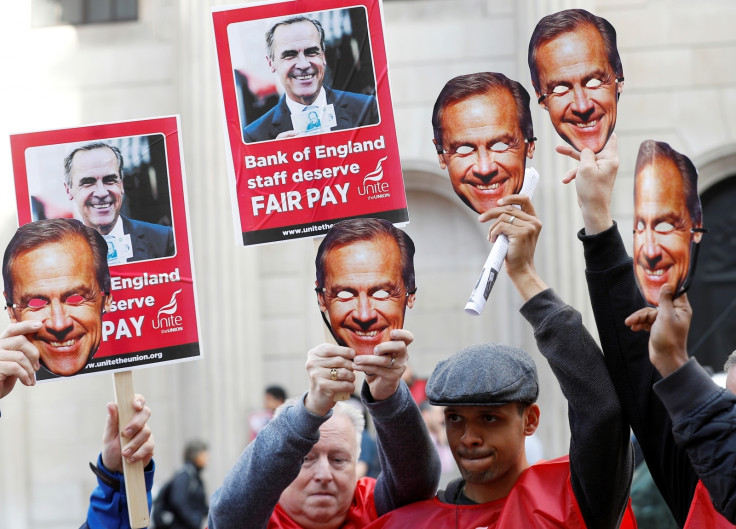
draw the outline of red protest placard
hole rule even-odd
[[[141,366],[195,359],[200,356],[198,324],[178,116],[11,135],[11,142],[19,225],[46,219],[75,218],[100,232],[107,242],[107,260],[110,272],[111,299],[97,331],[101,334],[99,349],[78,374],[124,370]],[[36,374],[39,380],[66,373],[43,368]],[[71,331],[68,343],[83,330],[83,321],[79,331]],[[65,338],[57,338],[57,349],[62,350]]]
[[[409,221],[389,89],[380,0],[359,0],[347,6],[340,0],[299,0],[213,10],[213,21],[223,99],[236,232],[246,246],[325,234],[336,221],[356,217],[381,217],[397,224]]]

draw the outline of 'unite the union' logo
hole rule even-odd
[[[177,296],[183,289],[179,289],[174,292],[169,303],[160,308],[155,319],[152,324],[154,329],[160,329],[162,333],[166,333],[182,331],[183,327],[181,325],[183,320],[182,316],[176,314],[178,309]]]
[[[362,186],[358,187],[358,195],[363,196],[367,196],[368,200],[390,197],[389,186],[388,182],[383,182],[384,170],[383,172],[382,164],[388,157],[384,157],[378,160],[376,168],[364,177]]]

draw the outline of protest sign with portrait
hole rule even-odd
[[[78,359],[87,358],[86,364],[78,360],[65,368],[54,369],[50,360],[36,376],[40,379],[105,371],[126,370],[140,366],[195,359],[200,356],[198,325],[178,116],[11,135],[11,143],[20,231],[37,237],[37,244],[19,249],[14,267],[25,257],[23,274],[12,273],[10,265],[5,289],[11,320],[38,319],[50,322],[37,335],[39,345],[61,356],[75,354]],[[77,226],[85,226],[100,234],[102,257],[98,258],[98,243]],[[80,348],[85,335],[94,346],[88,358]],[[58,264],[52,269],[41,268],[45,253],[53,251],[49,259]],[[77,283],[56,286],[59,277],[67,277],[79,275]],[[110,280],[105,280],[99,261],[104,259]],[[76,219],[65,224],[52,219]],[[93,308],[85,315],[80,315],[84,308]],[[75,245],[86,237],[88,244]],[[69,237],[68,230],[79,232]]]
[[[380,4],[379,0],[361,0],[346,8],[343,1],[281,1],[212,11],[223,101],[237,242],[250,245],[324,235],[337,220],[359,217],[381,217],[397,224],[409,221],[391,103]]]

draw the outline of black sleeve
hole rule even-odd
[[[180,471],[174,478],[170,486],[168,499],[170,508],[175,512],[177,520],[184,523],[188,529],[200,529],[203,521],[207,513],[202,508],[201,502],[192,495],[198,488],[195,482],[196,478],[192,476],[186,471]]]
[[[522,305],[521,312],[532,325],[539,349],[548,361],[568,402],[568,415],[571,432],[570,453],[571,484],[587,526],[591,528],[614,529],[618,527],[628,501],[633,471],[633,453],[629,438],[629,430],[599,347],[583,325],[580,313],[563,301],[549,288]]]
[[[682,527],[685,523],[698,479],[685,451],[678,446],[672,434],[672,422],[660,399],[654,393],[653,386],[661,377],[649,360],[648,348],[649,332],[632,332],[623,322],[628,316],[646,305],[635,282],[632,259],[627,254],[616,224],[597,235],[587,236],[582,231],[577,235],[583,243],[586,266],[586,277],[592,306],[606,363],[625,415],[640,445],[653,479],[678,524]]]
[[[692,358],[686,364],[656,384],[654,390],[666,407],[672,419],[674,438],[678,445],[686,451],[697,474],[703,482],[717,510],[731,522],[736,524],[736,395],[718,386],[698,363],[696,359]]]

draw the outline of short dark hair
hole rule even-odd
[[[537,54],[539,47],[565,33],[573,32],[585,25],[590,25],[597,29],[603,40],[609,64],[613,70],[617,78],[623,78],[623,68],[617,46],[615,28],[605,19],[595,15],[583,9],[567,9],[544,17],[537,23],[530,40],[528,51],[528,63],[534,89],[539,93],[543,92],[539,85],[539,77],[537,63]]]
[[[194,440],[187,442],[184,452],[184,461],[187,462],[193,463],[199,454],[203,452],[208,450],[208,446],[206,442],[201,440]]]
[[[270,395],[278,401],[283,402],[286,400],[286,391],[280,386],[276,385],[272,385],[267,387],[263,393]]]
[[[325,52],[325,32],[321,24],[318,20],[309,18],[302,15],[298,15],[278,22],[271,27],[265,34],[267,54],[269,58],[274,59],[273,52],[273,41],[276,28],[283,25],[289,25],[302,22],[309,22],[313,24],[318,31],[320,39],[320,45],[321,51]]]
[[[21,253],[27,252],[49,243],[58,243],[76,237],[86,241],[92,251],[95,269],[95,275],[100,288],[104,293],[109,293],[111,284],[110,275],[107,260],[107,243],[100,233],[75,219],[59,218],[61,219],[49,219],[32,222],[18,228],[5,250],[2,269],[6,299],[9,304],[13,304],[13,282],[12,273],[14,262]]]
[[[682,179],[685,195],[686,205],[692,222],[694,226],[702,226],[702,208],[699,196],[697,190],[697,180],[698,176],[697,171],[694,165],[688,157],[676,151],[668,143],[652,140],[646,140],[640,145],[635,168],[635,180],[642,169],[652,163],[656,157],[662,157],[670,159],[676,166]]]
[[[517,115],[520,128],[525,139],[532,141],[534,134],[530,106],[530,95],[520,83],[510,79],[503,74],[494,72],[479,72],[455,77],[447,82],[441,91],[434,105],[432,116],[432,123],[436,145],[442,145],[442,116],[447,106],[470,97],[489,94],[499,90],[507,90],[513,97],[516,103]]]
[[[326,274],[325,268],[328,253],[335,248],[361,241],[370,241],[382,237],[387,237],[395,241],[399,248],[401,257],[402,279],[407,292],[412,293],[416,290],[414,265],[413,260],[415,249],[412,239],[403,231],[397,228],[390,222],[384,219],[368,218],[356,218],[342,221],[334,225],[327,234],[320,245],[315,260],[317,288],[323,288]]]
[[[72,186],[71,172],[73,164],[73,158],[76,153],[82,151],[89,151],[104,148],[110,149],[116,156],[118,163],[119,178],[124,179],[124,162],[122,154],[119,148],[113,145],[103,142],[94,142],[76,148],[64,158],[64,170],[65,174],[64,179],[65,183],[70,187]]]

